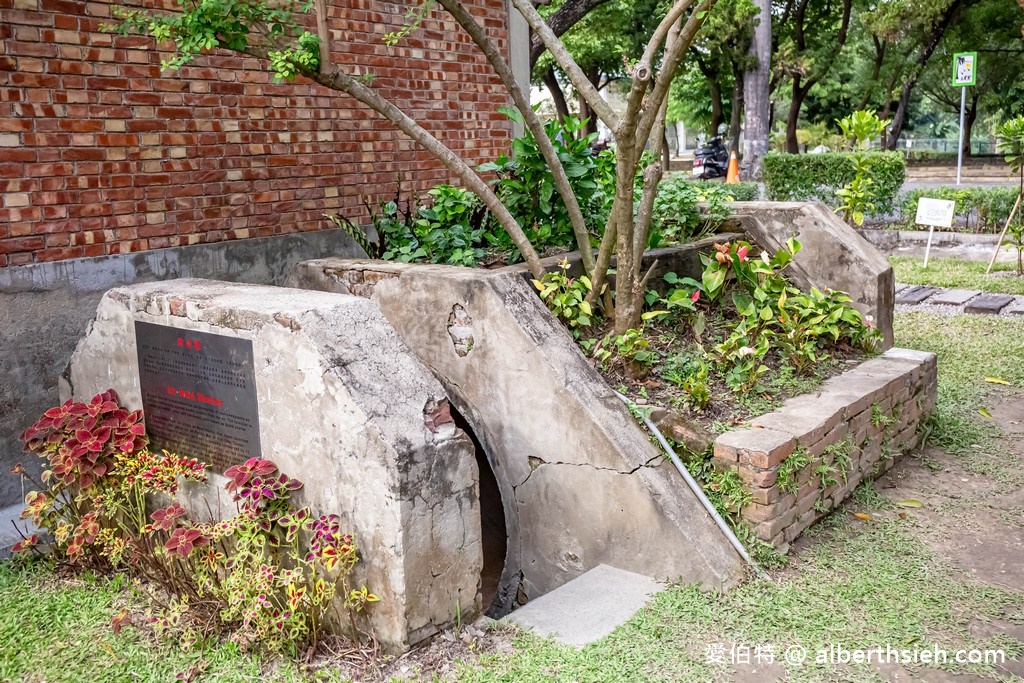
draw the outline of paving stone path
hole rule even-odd
[[[928,285],[913,285],[897,283],[895,302],[899,310],[928,310],[949,315],[961,313],[991,315],[1024,316],[1024,296],[1016,296],[1004,294],[985,293],[979,290],[941,288]]]

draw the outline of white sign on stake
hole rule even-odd
[[[930,249],[934,228],[939,227],[951,228],[955,210],[955,202],[950,200],[942,200],[922,197],[919,201],[915,223],[929,226],[929,233],[923,267],[927,268]]]

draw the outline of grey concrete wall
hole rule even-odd
[[[446,407],[445,390],[400,339],[373,302],[362,298],[278,288],[189,279],[112,289],[102,298],[93,323],[72,356],[68,380],[75,399],[86,400],[110,387],[117,391],[123,404],[132,409],[142,408],[134,322],[140,321],[252,340],[262,456],[305,484],[296,496],[317,514],[338,513],[345,529],[354,533],[361,556],[354,585],[365,584],[382,598],[366,612],[378,640],[390,651],[401,651],[452,623],[458,615],[469,618],[480,610],[479,586],[482,563],[478,478],[475,450],[470,438],[456,427]],[[224,477],[212,477],[210,500]],[[234,512],[231,504],[217,511],[223,516]],[[207,461],[210,454],[186,453]]]
[[[85,331],[103,293],[110,288],[133,283],[195,277],[264,284],[279,284],[298,261],[329,255],[366,256],[342,230],[330,230],[189,246],[118,255],[0,268],[0,450],[0,507],[21,502],[21,483],[7,472],[17,462],[24,459],[18,435],[58,400],[57,379],[64,370],[77,341]]]
[[[893,272],[884,255],[824,205],[817,202],[736,202],[734,206],[735,220],[759,245],[774,251],[781,247],[791,237],[795,237],[804,245],[789,270],[795,282],[802,287],[831,288],[849,293],[855,307],[863,314],[870,317],[884,336],[884,349],[893,345],[893,315],[895,300],[895,281]]]
[[[519,590],[527,599],[542,595],[602,563],[660,578],[678,579],[718,587],[740,579],[743,563],[682,479],[644,432],[518,272],[490,272],[473,269],[325,258],[300,264],[287,282],[291,286],[371,296],[410,348],[439,379],[483,446],[501,491],[508,533],[508,550],[498,598],[508,609]]]

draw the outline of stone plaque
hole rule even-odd
[[[136,321],[135,326],[140,384],[146,428],[154,448],[160,448],[212,464],[214,471],[222,473],[229,467],[261,454],[252,344],[251,340]]]

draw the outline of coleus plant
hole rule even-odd
[[[124,410],[111,389],[85,403],[69,401],[48,411],[21,435],[27,450],[46,460],[39,489],[28,492],[22,518],[29,518],[52,539],[49,554],[57,559],[103,571],[126,571],[149,580],[152,595],[171,596],[147,614],[157,633],[177,635],[183,644],[194,643],[210,625],[231,631],[233,639],[274,651],[297,649],[315,643],[340,590],[341,604],[348,609],[353,636],[359,632],[354,615],[379,598],[364,587],[349,586],[349,577],[359,558],[353,535],[342,532],[342,520],[335,514],[315,518],[308,507],[297,507],[291,497],[303,484],[279,471],[273,462],[255,457],[228,469],[226,488],[238,505],[238,513],[225,520],[203,523],[191,520],[185,507],[174,498],[182,481],[207,481],[207,466],[194,458],[149,450],[141,412]],[[38,550],[43,534],[35,533],[15,545],[16,553]],[[211,606],[213,619],[189,619],[189,604]],[[119,631],[127,615],[116,617],[113,627]],[[13,472],[31,480],[20,463]]]

